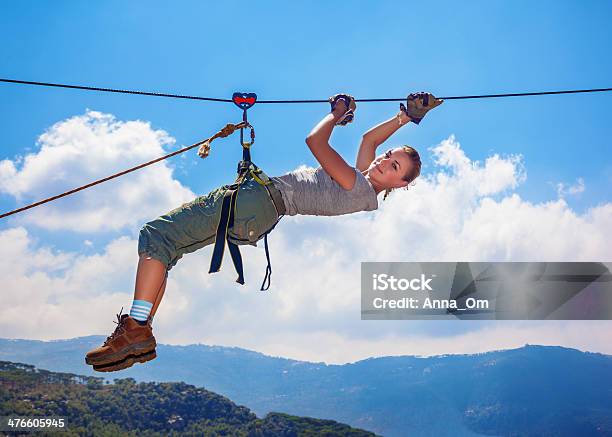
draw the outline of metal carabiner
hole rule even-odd
[[[243,122],[247,124],[240,129],[240,143],[243,148],[243,160],[250,162],[250,147],[255,143],[255,135],[254,128],[248,123],[247,114],[247,110],[255,104],[258,96],[254,93],[234,92],[232,98],[233,103],[241,109],[243,110]],[[250,128],[250,142],[244,142],[244,128]]]
[[[240,141],[244,149],[245,148],[250,148],[250,146],[254,144],[255,140],[255,134],[253,126],[247,123],[247,125],[243,128],[241,130],[241,137]],[[244,129],[249,127],[250,131],[250,137],[251,141],[249,142],[245,142],[243,138],[243,129]]]

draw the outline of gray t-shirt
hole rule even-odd
[[[355,184],[351,190],[345,190],[326,173],[322,167],[315,168],[301,168],[279,177],[270,177],[274,185],[281,193],[286,209],[286,215],[310,215],[331,216],[347,214],[360,211],[370,211],[378,208],[377,195],[373,187],[360,171],[355,168],[356,176]]]

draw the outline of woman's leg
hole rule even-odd
[[[167,276],[166,276],[163,282],[161,289],[158,293],[150,314],[152,320],[154,316],[161,301],[165,291],[167,282]]]
[[[149,302],[152,306],[150,313],[151,318],[155,314],[165,290],[167,276],[166,267],[162,262],[154,258],[142,254],[139,259],[136,276],[134,296],[134,300],[144,301]]]
[[[145,322],[148,316],[157,309],[165,288],[166,272],[166,266],[158,260],[142,254],[139,259],[137,270],[134,300],[130,313],[131,317],[121,317],[114,332],[107,339],[103,345],[88,352],[85,359],[86,363],[94,366],[94,370],[104,372],[119,370],[130,367],[136,362],[145,362],[153,359],[157,356],[155,351],[156,343],[151,327]]]

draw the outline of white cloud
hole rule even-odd
[[[561,182],[556,184],[557,194],[559,198],[563,198],[569,195],[577,195],[584,192],[586,187],[585,186],[584,179],[580,177],[577,179],[575,184],[571,185],[566,184]]]
[[[0,161],[0,191],[13,196],[20,205],[52,196],[164,155],[163,144],[174,144],[174,139],[164,131],[152,129],[149,123],[140,121],[118,121],[111,115],[88,110],[84,115],[70,118],[54,125],[38,138],[38,151],[26,156]],[[78,232],[115,231],[134,227],[148,217],[195,197],[189,189],[173,178],[171,168],[163,161],[146,168],[36,208],[11,219],[13,223],[20,225],[30,224],[55,231],[64,229]]]
[[[436,160],[434,171],[408,190],[394,192],[376,212],[337,217],[285,217],[269,238],[273,270],[272,287],[267,293],[258,291],[266,263],[263,248],[243,247],[247,286],[236,285],[233,268],[228,256],[220,273],[207,275],[212,247],[185,256],[170,273],[168,287],[155,322],[156,337],[160,342],[180,344],[197,343],[236,345],[272,354],[317,361],[344,362],[384,354],[405,354],[468,353],[532,343],[555,344],[612,353],[609,334],[612,322],[500,322],[360,321],[360,261],[553,261],[610,260],[612,251],[606,243],[612,230],[612,203],[601,204],[579,215],[562,198],[540,203],[526,202],[513,191],[526,177],[522,157],[493,155],[481,163],[470,160],[452,136],[433,149]],[[34,240],[23,226],[0,231],[0,277],[10,278],[3,283],[2,296],[7,303],[0,310],[0,332],[9,337],[49,339],[111,333],[114,315],[122,304],[127,312],[131,301],[136,263],[136,241],[124,236],[113,241],[96,254],[62,253]],[[134,181],[124,183],[128,191]]]
[[[470,161],[452,134],[451,136],[432,149],[437,165],[451,170],[454,177],[450,179],[466,194],[480,196],[498,193],[511,188],[516,188],[526,177],[521,155],[511,155],[503,159],[497,154],[487,158],[483,166],[478,161]],[[437,175],[438,182],[448,182],[449,174],[440,171]]]

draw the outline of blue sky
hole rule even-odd
[[[3,2],[0,15],[0,77],[7,78],[229,98],[234,91],[255,91],[261,99],[320,99],[341,91],[359,98],[400,97],[423,89],[439,96],[612,87],[612,58],[610,54],[612,3],[603,1],[429,2],[289,2],[113,1],[97,2]],[[612,93],[458,101],[447,101],[418,126],[408,125],[389,140],[388,145],[411,144],[423,153],[425,175],[434,171],[433,155],[427,150],[454,134],[469,159],[482,161],[496,153],[504,157],[521,154],[528,178],[514,190],[525,202],[540,203],[557,199],[556,184],[574,185],[582,177],[585,191],[564,197],[570,208],[578,214],[611,201],[612,167],[610,109]],[[85,113],[87,109],[114,115],[118,121],[145,120],[177,140],[168,151],[209,136],[228,122],[240,120],[240,111],[231,104],[180,100],[0,84],[0,115],[4,132],[0,139],[0,161],[38,152],[37,138],[54,124]],[[282,174],[302,164],[317,165],[303,141],[309,131],[328,110],[327,104],[257,105],[248,113],[258,135],[253,159],[271,175]],[[174,179],[199,195],[233,179],[240,152],[236,137],[214,144],[212,157],[202,162],[194,153],[170,161]],[[353,124],[334,133],[331,144],[353,165],[362,132],[397,113],[398,103],[361,103]],[[89,234],[31,226],[27,230],[39,243],[60,250],[91,254],[120,234],[103,231]],[[0,212],[22,206],[16,198],[0,190]],[[27,192],[23,202],[41,198],[38,192]],[[17,221],[3,220],[0,231],[10,229]],[[138,229],[134,227],[123,231],[133,237]],[[84,238],[94,243],[83,248]],[[122,170],[120,165],[105,172]]]

